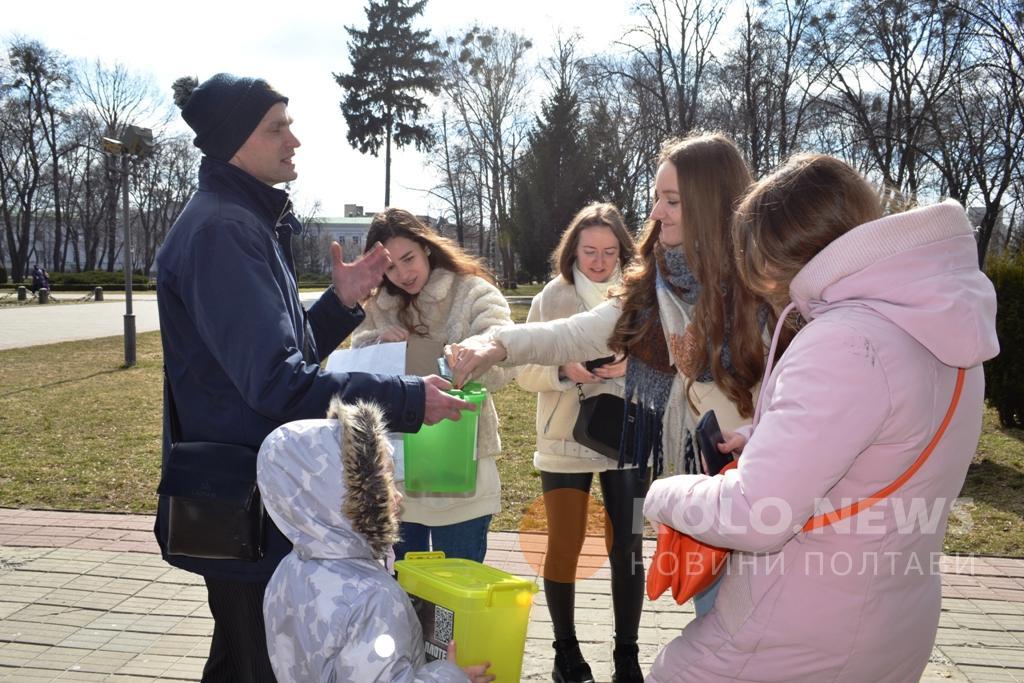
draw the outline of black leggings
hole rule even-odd
[[[605,527],[605,543],[611,570],[612,597],[616,641],[635,643],[642,611],[645,583],[642,550],[642,503],[649,485],[649,471],[642,477],[636,469],[602,471],[599,475],[607,517]],[[593,473],[555,473],[541,471],[541,477],[548,527],[548,540],[544,571],[545,594],[556,640],[575,637],[574,614],[576,569],[586,534],[587,508]]]

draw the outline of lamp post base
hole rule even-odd
[[[134,367],[136,364],[136,335],[135,316],[132,314],[124,314],[124,341],[125,367]]]

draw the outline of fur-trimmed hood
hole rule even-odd
[[[277,526],[294,545],[294,552],[302,559],[382,558],[397,537],[398,522],[394,513],[392,475],[387,463],[391,455],[381,411],[375,404],[361,402],[348,406],[335,397],[326,419],[296,421],[283,425],[267,436],[260,449],[257,464],[257,480],[267,511]]]

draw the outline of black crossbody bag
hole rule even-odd
[[[158,494],[168,500],[168,517],[167,554],[206,559],[260,560],[264,553],[266,518],[256,480],[256,462],[258,449],[243,445],[200,441],[190,442],[182,441],[180,424],[170,383],[165,372],[171,433],[171,451],[158,488]]]
[[[573,430],[573,439],[578,443],[613,460],[618,464],[620,446],[623,430],[624,420],[635,421],[636,406],[631,403],[627,414],[625,400],[617,395],[604,393],[585,398],[581,385],[577,384],[580,406],[579,412]]]

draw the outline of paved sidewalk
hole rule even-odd
[[[213,628],[200,578],[169,567],[160,558],[151,534],[152,516],[0,509],[0,681],[198,681]],[[921,681],[1024,682],[1024,559],[946,558],[943,565],[943,611],[932,661]],[[579,584],[577,611],[579,636],[598,681],[610,681],[612,619],[608,575],[598,538],[589,540],[581,563],[595,572]],[[642,662],[646,671],[656,654],[694,616],[690,604],[681,608],[666,597],[646,605],[640,632]],[[550,681],[551,628],[541,591],[532,610],[522,680]],[[491,533],[487,563],[528,578],[538,576],[522,551],[543,548],[542,536]]]
[[[36,303],[0,307],[0,350],[61,342],[124,335],[125,296],[123,292],[106,293],[103,302],[77,302],[81,295],[77,292],[53,294],[62,302],[43,305]],[[140,333],[159,330],[159,320],[155,291],[133,293],[133,313],[136,319],[136,332]],[[313,291],[301,291],[299,297],[307,308],[318,299],[320,293]]]
[[[107,294],[103,302],[75,303],[81,294],[77,292],[67,293],[59,292],[54,295],[62,301],[43,305],[36,303],[0,307],[0,350],[59,342],[123,335],[125,307],[124,293]],[[133,293],[133,314],[135,318],[137,333],[159,330],[159,324],[155,292]]]
[[[201,579],[163,564],[152,537],[151,516],[0,509],[0,681],[198,681],[213,629]],[[993,558],[947,558],[943,566],[943,610],[932,660],[921,681],[1024,682],[1024,561]],[[123,294],[109,294],[105,303],[0,306],[0,349],[122,334]],[[600,539],[589,539],[580,562],[594,573],[578,584],[577,627],[583,651],[599,681],[610,681],[612,619],[608,573]],[[642,664],[646,671],[658,652],[693,616],[692,605],[678,606],[669,598],[646,604],[640,634]],[[543,536],[491,533],[487,563],[534,580],[538,573],[523,554],[537,557],[544,546]],[[524,660],[523,681],[549,681],[552,656],[550,622],[541,591],[532,611]],[[154,293],[137,293],[133,298],[138,332],[159,329]],[[303,293],[303,301],[316,299],[316,293]],[[649,542],[645,548],[648,558],[654,549]]]

